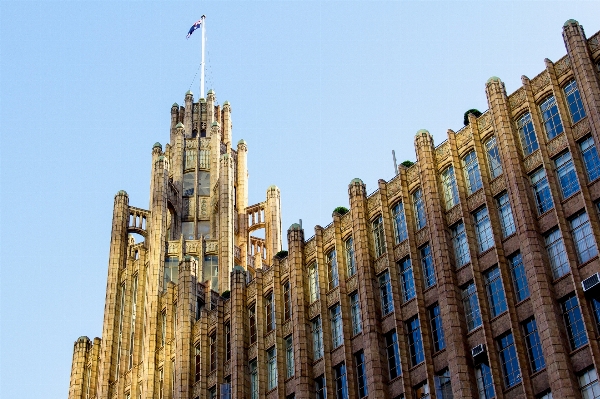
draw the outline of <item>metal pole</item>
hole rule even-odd
[[[397,175],[398,173],[398,167],[395,152],[393,149],[392,151],[394,166],[394,174]]]
[[[201,67],[200,88],[200,98],[205,98],[205,23],[206,25],[205,19],[205,15],[202,15],[201,19],[202,21],[202,25],[201,30],[202,28],[201,59]]]

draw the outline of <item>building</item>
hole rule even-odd
[[[349,212],[334,212],[329,226],[315,226],[315,236],[306,239],[301,225],[293,224],[287,231],[288,253],[281,252],[280,198],[277,186],[268,187],[264,203],[247,205],[247,147],[243,139],[232,149],[231,105],[215,106],[215,92],[195,103],[191,92],[185,95],[185,106],[172,105],[170,144],[153,146],[150,207],[146,210],[130,206],[124,190],[115,196],[103,333],[102,339],[82,337],[75,341],[69,399],[311,398],[487,398],[600,398],[597,369],[600,365],[600,263],[597,244],[600,240],[600,156],[600,33],[588,39],[578,22],[569,19],[562,28],[567,55],[555,62],[546,59],[546,69],[508,96],[500,79],[492,76],[485,85],[490,109],[479,116],[469,115],[468,124],[436,147],[426,129],[415,135],[416,164],[401,168],[391,181],[378,181],[377,190],[368,196],[364,182],[355,178],[349,185]],[[264,228],[264,239],[253,236]],[[144,237],[138,243],[131,234]]]

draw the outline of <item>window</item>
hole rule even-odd
[[[452,390],[450,373],[448,367],[434,376],[435,385],[436,391],[436,398],[443,399],[453,399],[453,395]]]
[[[249,318],[250,340],[250,344],[252,344],[256,342],[257,338],[256,317],[256,304],[254,304],[249,307],[248,312],[249,310]]]
[[[346,368],[344,363],[342,363],[334,367],[336,397],[336,399],[348,399],[347,377],[346,372]]]
[[[184,152],[184,158],[185,156],[184,163],[184,169],[188,169],[195,168],[196,164],[196,160],[197,150],[194,148],[186,148]]]
[[[225,332],[225,352],[226,358],[225,360],[227,361],[231,359],[231,327],[230,323],[226,323],[224,328]]]
[[[402,295],[403,302],[406,302],[412,299],[416,296],[414,280],[413,271],[411,262],[411,258],[405,258],[399,262],[400,275],[401,279]]]
[[[546,173],[544,169],[540,168],[531,175],[531,181],[533,190],[538,212],[539,215],[541,215],[554,207],[552,198],[549,186],[547,180]]]
[[[163,399],[164,397],[164,372],[163,368],[160,368],[159,371],[159,399]]]
[[[187,173],[184,173],[183,178],[183,196],[193,196],[194,194],[195,180],[195,172],[191,172]]]
[[[475,373],[479,396],[479,399],[490,399],[495,398],[495,394],[492,375],[490,367],[487,363],[481,363],[475,366]]]
[[[474,151],[470,151],[462,160],[462,163],[464,171],[468,194],[472,194],[473,193],[482,187],[482,182],[478,163],[476,155]]]
[[[531,366],[532,372],[534,373],[544,368],[545,366],[545,360],[543,355],[541,342],[538,333],[536,321],[533,317],[523,323],[523,327],[527,349]]]
[[[286,378],[289,378],[293,376],[295,372],[294,369],[295,365],[294,364],[294,357],[293,338],[294,337],[290,336],[289,337],[285,339],[286,355]]]
[[[200,296],[196,296],[196,301],[195,316],[195,320],[199,320],[201,315],[201,311],[204,307],[204,301],[202,297]]]
[[[217,364],[217,350],[216,333],[213,333],[209,338],[210,360],[210,370],[211,372],[215,370],[216,370]]]
[[[273,292],[270,292],[265,298],[265,303],[266,325],[266,331],[269,332],[275,329],[275,310],[273,296]]]
[[[561,301],[561,306],[563,317],[566,327],[570,344],[573,350],[585,345],[588,341],[581,313],[576,296],[572,294],[565,299]]]
[[[258,375],[257,368],[257,360],[252,360],[249,365],[250,371],[250,383],[251,399],[258,399],[259,397]]]
[[[198,171],[198,195],[203,196],[209,196],[210,194],[210,173],[205,171]]]
[[[208,389],[208,399],[217,399],[217,396],[216,387],[215,387]]]
[[[573,125],[586,116],[586,115],[577,85],[576,81],[574,79],[565,86],[564,91],[566,98],[571,117]]]
[[[442,187],[445,203],[446,210],[451,209],[454,205],[458,204],[460,200],[459,198],[455,175],[453,166],[450,166],[444,170],[441,175]]]
[[[476,293],[476,291],[474,283],[470,283],[462,292],[462,298],[465,311],[465,316],[469,332],[480,326],[482,323],[481,315]]]
[[[522,257],[520,253],[516,253],[516,254],[508,258],[509,263],[515,291],[516,300],[519,302],[529,297],[530,295],[525,271],[522,260]]]
[[[360,305],[358,294],[357,292],[350,295],[351,309],[352,323],[352,327],[353,335],[359,334],[362,330],[362,325]]]
[[[497,266],[484,273],[484,281],[490,307],[491,317],[496,317],[507,310],[507,305],[500,275],[500,271]]]
[[[267,378],[267,389],[269,390],[274,389],[277,385],[277,368],[276,353],[276,349],[277,348],[273,347],[267,351],[267,371],[268,369]]]
[[[166,309],[161,312],[161,346],[164,346],[166,342],[166,331],[167,327],[166,314]]]
[[[332,249],[326,256],[328,275],[329,290],[333,289],[339,285],[339,279],[337,262],[336,255],[336,251]]]
[[[505,192],[497,198],[497,203],[499,215],[503,236],[504,237],[508,237],[516,232],[516,228],[509,199],[508,194]]]
[[[345,248],[346,260],[348,276],[349,277],[353,276],[356,272],[356,267],[354,254],[353,243],[353,238],[349,237],[345,242],[344,244]]]
[[[588,179],[590,182],[595,180],[600,177],[600,160],[594,141],[592,137],[589,137],[580,143],[580,147],[583,157],[584,163],[586,170]]]
[[[386,350],[388,362],[388,366],[391,380],[397,377],[402,373],[401,369],[400,356],[396,330],[393,330],[385,335],[386,345]]]
[[[333,348],[337,348],[339,346],[343,344],[343,331],[341,309],[340,304],[338,303],[330,309],[331,322],[332,336]]]
[[[379,276],[379,284],[381,299],[382,315],[386,315],[390,313],[394,310],[390,279],[389,272],[385,271],[382,275]]]
[[[556,158],[555,163],[556,167],[563,198],[567,198],[580,190],[579,184],[578,182],[576,173],[573,164],[570,152],[566,152]]]
[[[553,399],[552,392],[548,390],[549,391],[545,391],[542,395],[536,397],[539,399]]]
[[[554,279],[556,279],[570,272],[570,268],[561,233],[559,229],[555,228],[545,236],[545,241],[546,247],[550,261],[550,264]]]
[[[493,136],[485,142],[484,145],[486,152],[488,162],[488,166],[490,173],[492,179],[502,174],[502,166],[498,147],[496,138],[497,137]]]
[[[421,263],[424,275],[424,281],[426,289],[436,284],[435,270],[432,257],[430,246],[426,245],[420,249]]]
[[[199,159],[200,163],[199,167],[203,169],[209,169],[210,167],[210,150],[205,149],[201,149],[199,153]],[[201,136],[204,137],[206,136]]]
[[[320,298],[319,286],[318,273],[318,267],[316,262],[314,262],[308,267],[309,285],[309,291],[310,303],[314,302]]]
[[[521,375],[519,367],[512,333],[508,333],[497,339],[499,351],[500,359],[504,376],[504,383],[507,388],[514,386],[521,381]]]
[[[355,361],[357,369],[357,376],[359,399],[368,395],[368,391],[366,374],[365,365],[364,352],[360,350],[355,356]]]
[[[204,281],[209,280],[211,281],[211,289],[218,291],[218,256],[212,255],[205,255],[203,263],[203,269]]]
[[[166,291],[168,282],[172,282],[177,284],[178,280],[178,269],[179,261],[177,257],[168,257],[165,259],[164,266],[163,291]]]
[[[488,212],[487,207],[483,207],[474,213],[475,227],[479,249],[479,252],[483,252],[495,245],[494,240],[493,234]]]
[[[322,375],[315,378],[315,385],[316,399],[326,399],[327,395],[326,392],[326,388],[325,377]]]
[[[414,192],[412,196],[413,198],[413,204],[415,211],[416,225],[417,231],[426,226],[426,221],[425,206],[422,195],[422,191],[420,188]]]
[[[313,348],[314,360],[320,359],[324,354],[322,328],[321,320],[320,315],[312,321]]]
[[[91,382],[91,366],[87,366],[89,367],[86,367],[85,386],[85,394],[84,398],[87,399],[89,399],[90,388]]]
[[[554,96],[549,96],[540,106],[540,108],[544,125],[548,139],[551,139],[563,132],[563,128],[557,106],[556,101]]]
[[[397,244],[407,239],[408,238],[404,207],[402,202],[398,202],[392,209],[392,216],[394,228],[395,238],[395,243]]]
[[[430,322],[433,342],[433,346],[434,352],[440,351],[445,348],[445,341],[441,315],[440,309],[438,304],[436,304],[427,310],[428,311]]]
[[[291,320],[292,306],[291,289],[289,280],[283,284],[284,307],[284,321]]]
[[[411,365],[414,366],[424,361],[424,355],[422,339],[421,335],[420,322],[417,315],[407,321],[406,324],[408,335],[410,358],[411,358]]]
[[[456,261],[456,267],[458,268],[470,262],[470,255],[466,236],[465,229],[463,222],[461,221],[451,228],[451,235]]]
[[[375,256],[377,259],[386,252],[384,235],[382,217],[378,216],[372,223],[372,233],[374,242]]]
[[[194,381],[197,382],[200,380],[201,372],[201,355],[200,344],[196,344],[194,348],[195,359],[195,377]]]
[[[171,361],[171,398],[174,398],[175,396],[175,380],[176,376],[175,369],[175,360],[174,357]]]
[[[583,212],[574,217],[570,222],[571,226],[571,231],[578,257],[580,263],[586,262],[597,255],[598,252],[595,240],[588,219],[587,213]]]
[[[584,372],[579,378],[579,385],[581,389],[582,397],[585,399],[595,399],[600,398],[600,386],[598,383],[598,379],[596,371],[593,367]]]
[[[538,143],[535,132],[530,113],[525,113],[517,122],[517,126],[524,156],[528,156],[533,152],[538,149]]]
[[[132,309],[130,325],[131,327],[129,343],[129,369],[131,369],[133,365],[133,361],[135,334],[136,319],[137,307],[137,301],[138,279],[138,273],[134,277],[133,285],[132,302]]]
[[[597,332],[600,332],[600,300],[596,298],[591,298],[592,307],[596,323],[596,326]]]
[[[418,385],[414,388],[415,396],[415,397],[419,399],[424,398],[430,398],[429,386],[428,385],[427,381],[424,381]]]

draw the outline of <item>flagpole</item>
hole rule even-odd
[[[205,15],[202,15],[201,19],[202,21],[201,27],[202,31],[201,48],[201,67],[200,88],[200,98],[205,98],[205,23],[206,25],[205,19]]]

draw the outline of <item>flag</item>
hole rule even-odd
[[[200,28],[202,23],[202,19],[199,20],[193,24],[188,33],[186,37],[186,39],[188,39],[196,29]]]

